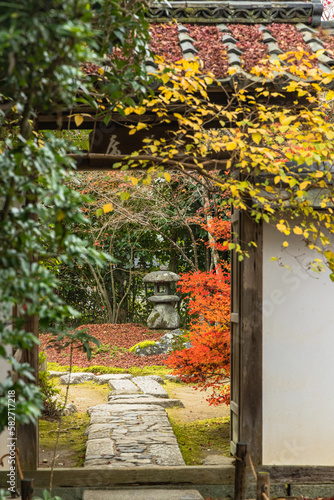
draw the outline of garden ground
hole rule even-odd
[[[168,409],[168,413],[181,449],[187,464],[201,464],[206,459],[210,460],[210,456],[228,455],[229,433],[229,408],[224,405],[219,407],[209,406],[206,400],[207,393],[183,384],[166,381],[165,387],[170,397],[180,399],[185,407]],[[128,352],[129,347],[146,340],[159,340],[165,331],[153,332],[142,326],[134,324],[118,325],[104,324],[100,325],[83,325],[101,342],[100,348],[93,347],[93,355],[90,362],[81,351],[75,350],[73,358],[74,371],[92,371],[96,373],[101,371],[136,371],[140,374],[157,373],[161,375],[168,373],[168,369],[162,365],[167,356],[140,357]],[[83,465],[85,442],[84,431],[89,422],[86,412],[87,408],[107,401],[108,387],[86,382],[85,384],[69,386],[68,402],[76,405],[78,413],[64,418],[61,435],[56,467],[70,467]],[[50,467],[53,454],[53,445],[56,435],[57,419],[47,419],[40,422],[40,467]],[[44,334],[40,336],[41,350],[45,349],[48,360],[48,370],[68,370],[70,352],[68,348],[58,349],[54,347],[48,348],[48,343],[52,337],[51,334]],[[64,396],[67,388],[58,384],[56,385]]]

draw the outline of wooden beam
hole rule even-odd
[[[53,487],[103,487],[134,484],[141,485],[153,485],[182,484],[186,485],[195,484],[221,484],[234,485],[234,466],[215,467],[205,466],[186,466],[178,467],[174,466],[172,467],[156,467],[152,468],[138,467],[121,469],[117,468],[113,469],[91,469],[81,468],[63,469],[59,468],[54,470],[53,483]],[[43,488],[49,485],[51,469],[39,469],[36,471],[29,470],[23,471],[24,477],[32,477],[34,480],[34,488]],[[6,475],[6,471],[0,471],[0,484],[5,484]]]
[[[129,155],[116,155],[93,153],[85,153],[81,155],[77,154],[69,154],[68,156],[76,161],[77,169],[79,171],[97,171],[101,170],[106,171],[113,170],[113,164],[120,162],[129,160]],[[130,167],[130,171],[139,170],[145,170],[154,164],[164,166],[170,170],[181,168],[188,171],[200,171],[200,168],[184,155],[176,156],[164,163],[162,158],[155,157],[152,155],[140,155],[140,160],[147,161],[147,166],[139,165],[135,167]],[[204,167],[208,171],[222,170],[225,169],[228,158],[222,155],[219,157],[214,158],[209,158],[203,161]],[[132,160],[137,161],[135,157],[131,157]]]
[[[53,483],[54,487],[104,487],[135,484],[140,485],[166,485],[170,484],[189,485],[233,485],[235,470],[233,466],[201,466],[161,467],[147,468],[143,467],[120,469],[54,468],[54,478]],[[334,489],[334,466],[262,466],[256,468],[256,471],[269,472],[272,484],[332,484]],[[51,469],[39,469],[37,470],[23,470],[24,477],[34,478],[34,488],[49,487]],[[8,471],[0,470],[0,485],[6,485]],[[249,467],[247,467],[247,484],[251,483],[255,485],[254,477]]]
[[[289,484],[334,484],[334,466],[277,466],[274,465],[270,466],[261,466],[260,470],[264,472],[269,472],[271,483],[277,483],[279,482]],[[334,492],[334,485],[333,490]]]

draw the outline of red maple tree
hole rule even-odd
[[[171,354],[166,362],[173,369],[173,373],[179,376],[187,383],[194,383],[203,390],[209,388],[213,390],[207,399],[210,405],[229,404],[230,400],[229,384],[226,382],[230,375],[230,333],[229,329],[230,315],[230,279],[229,266],[227,262],[222,261],[213,271],[206,272],[197,271],[183,274],[178,284],[178,290],[189,296],[189,312],[192,317],[189,334],[190,348],[175,351]],[[222,237],[225,239],[230,228],[229,222],[216,219],[210,221],[210,226],[202,224],[204,228],[212,234],[214,242],[220,250],[225,249],[225,245],[219,242]]]

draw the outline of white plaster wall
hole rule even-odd
[[[329,271],[318,274],[307,270],[305,265],[312,257],[312,252],[306,248],[301,239],[295,235],[289,238],[290,246],[283,250],[282,243],[285,238],[273,227],[266,224],[264,228],[263,319],[263,464],[298,465],[334,465],[334,283],[329,278]],[[283,264],[289,264],[291,271],[270,260],[274,256],[281,256]]]

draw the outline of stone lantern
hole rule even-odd
[[[144,283],[154,284],[154,295],[148,298],[149,301],[154,303],[153,309],[147,320],[148,327],[154,329],[177,329],[180,325],[180,317],[174,305],[180,300],[178,296],[171,294],[171,283],[176,283],[180,278],[180,276],[168,270],[167,266],[160,266],[160,271],[151,272],[142,279]]]

